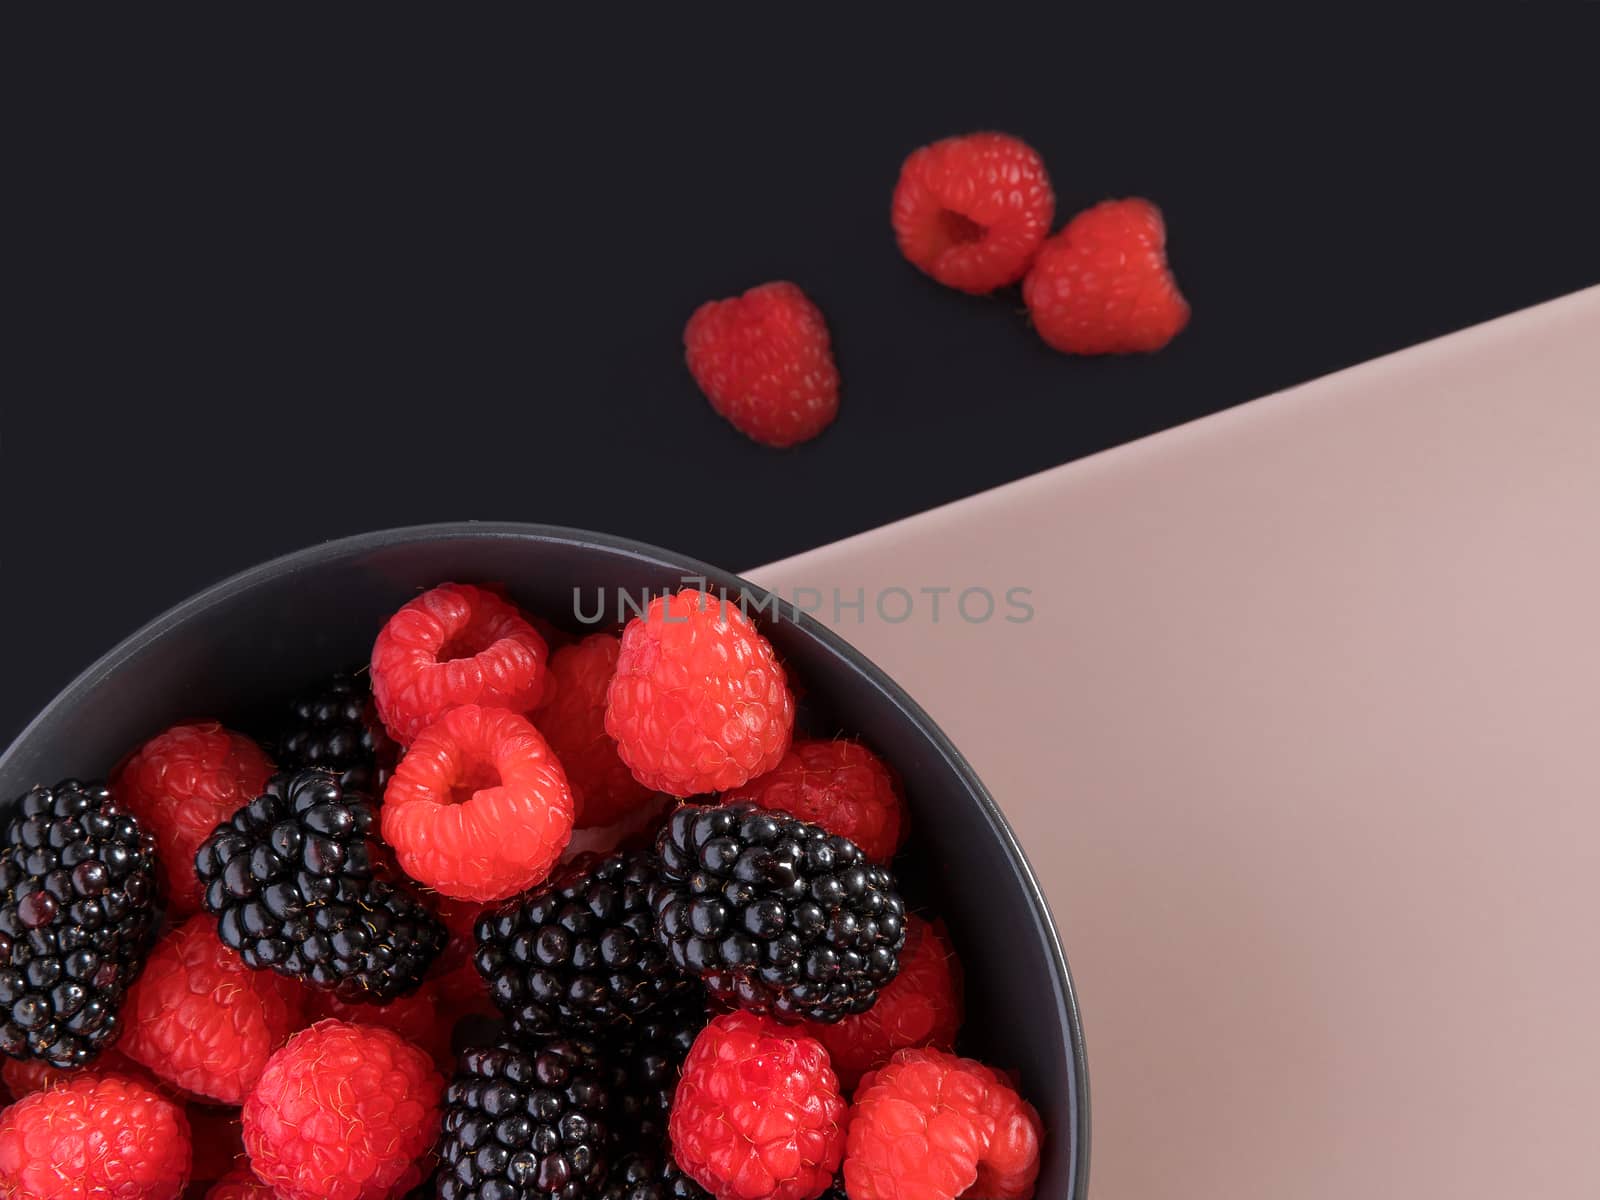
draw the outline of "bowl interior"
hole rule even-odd
[[[176,720],[215,716],[242,730],[265,729],[287,699],[324,674],[364,661],[383,619],[416,592],[446,579],[503,584],[521,605],[578,632],[603,602],[606,616],[591,629],[612,628],[643,593],[678,588],[703,577],[728,591],[766,599],[755,587],[698,563],[620,540],[543,527],[463,525],[401,530],[349,539],[299,552],[221,583],[159,618],[96,663],[47,707],[0,759],[0,803],[7,807],[32,784],[104,776],[124,753]],[[801,721],[812,736],[855,733],[901,774],[914,819],[905,884],[913,904],[946,920],[966,972],[968,1011],[962,1050],[1020,1073],[1025,1094],[1039,1109],[1049,1136],[1037,1195],[1054,1200],[1082,1196],[1087,1170],[1087,1106],[1078,1018],[1058,945],[1025,862],[991,800],[948,741],[904,694],[844,643],[791,608],[750,609],[788,665],[801,699]]]

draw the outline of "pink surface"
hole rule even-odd
[[[821,615],[904,684],[962,747],[1012,820],[1050,895],[1084,1006],[1093,1108],[1093,1195],[1111,1200],[1312,1200],[1347,1196],[1564,1198],[1600,1195],[1600,289],[1589,290],[751,573],[789,598],[806,586],[823,592]],[[1032,588],[1033,621],[968,623],[920,587]],[[911,591],[916,612],[897,625],[873,613],[880,590]],[[865,589],[867,613],[831,610],[833,589]]]

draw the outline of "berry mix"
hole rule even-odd
[[[1079,356],[1159,351],[1185,328],[1191,311],[1167,264],[1165,225],[1159,208],[1143,198],[1108,199],[1076,215],[1052,237],[1056,197],[1040,154],[1020,139],[1002,133],[982,132],[940,140],[916,150],[903,163],[891,203],[891,222],[900,251],[911,264],[944,286],[980,296],[1020,283],[1022,299],[1036,333],[1053,349]],[[793,282],[777,281],[756,286],[740,296],[706,302],[693,313],[684,330],[685,364],[716,412],[755,442],[782,449],[814,438],[832,423],[839,409],[840,376],[821,309]]]
[[[1026,1200],[1035,1193],[1043,1128],[1006,1074],[953,1053],[963,1016],[959,964],[936,914],[911,912],[894,876],[909,818],[895,773],[859,741],[797,737],[794,693],[773,648],[735,605],[698,590],[662,597],[619,632],[569,638],[490,589],[446,582],[405,604],[378,632],[369,669],[328,679],[286,707],[282,725],[257,741],[209,721],[180,724],[134,750],[104,785],[67,781],[27,792],[12,811],[0,850],[0,1075],[12,1100],[0,1115],[0,1194],[20,1200],[915,1200]],[[915,245],[933,273],[967,289],[1024,270],[1049,221],[1031,207],[989,241],[920,225]],[[1049,206],[1048,182],[1002,143],[938,152],[917,168],[917,187],[933,195],[973,163]]]

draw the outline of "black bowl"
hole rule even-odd
[[[749,607],[801,686],[803,719],[814,733],[857,733],[901,773],[913,815],[909,893],[946,920],[966,971],[969,1012],[961,1049],[988,1062],[1020,1071],[1024,1093],[1039,1109],[1048,1134],[1037,1196],[1044,1200],[1078,1200],[1087,1193],[1088,1101],[1083,1039],[1068,968],[1037,882],[999,809],[952,743],[899,687],[830,630],[733,575],[655,548],[583,531],[530,525],[463,523],[377,532],[313,547],[259,566],[207,589],[148,624],[95,663],[53,700],[0,758],[0,793],[6,808],[30,786],[67,777],[102,778],[123,753],[177,720],[211,716],[249,730],[310,681],[367,657],[377,629],[400,604],[427,586],[446,580],[504,583],[519,603],[573,629],[605,599],[609,623],[644,591],[674,590],[695,579],[751,598]]]

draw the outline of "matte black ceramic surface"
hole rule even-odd
[[[6,807],[34,783],[104,776],[123,753],[178,719],[215,716],[246,730],[318,676],[364,660],[384,619],[417,591],[444,580],[503,583],[521,604],[575,630],[605,597],[608,628],[617,616],[619,588],[632,596],[676,588],[692,576],[769,605],[755,615],[803,688],[802,721],[817,735],[845,730],[860,736],[899,771],[913,812],[909,893],[947,920],[967,975],[968,1016],[962,1049],[995,1065],[1020,1069],[1026,1096],[1038,1106],[1048,1134],[1038,1193],[1041,1200],[1079,1200],[1087,1193],[1088,1103],[1082,1036],[1067,967],[1037,884],[1010,830],[974,773],[932,721],[892,681],[830,631],[736,577],[650,547],[579,531],[530,525],[452,524],[379,532],[309,548],[231,578],[181,604],[127,639],[69,685],[0,758],[0,794]]]

